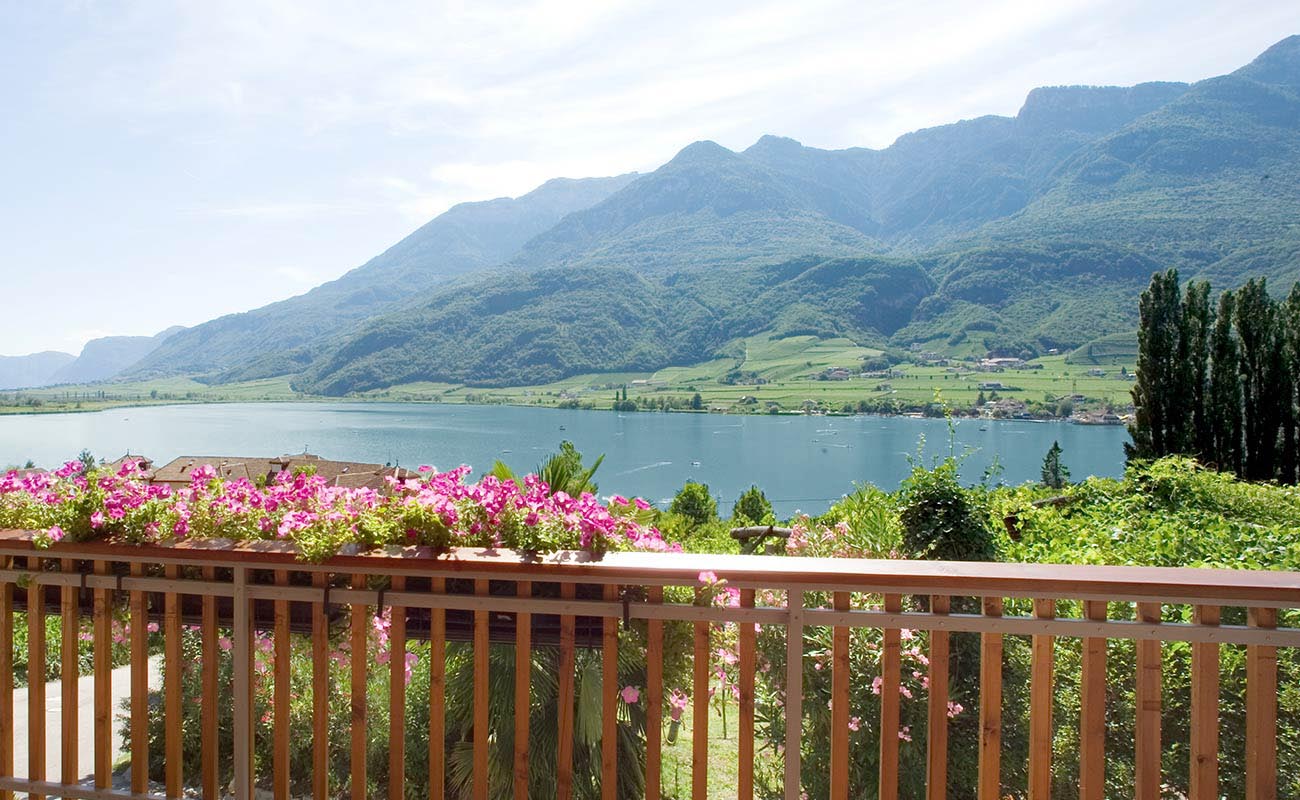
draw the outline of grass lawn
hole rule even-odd
[[[726,712],[726,734],[724,738],[722,718],[716,713],[711,714],[709,720],[708,797],[712,799],[735,798],[738,774],[738,741],[737,737],[738,705],[729,702]],[[692,786],[692,757],[694,726],[692,709],[689,705],[683,715],[682,724],[674,745],[667,743],[667,715],[665,715],[665,728],[662,753],[662,789],[667,797],[690,798]],[[769,750],[756,753],[756,760],[772,756]]]

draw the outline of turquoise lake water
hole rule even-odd
[[[530,471],[566,438],[588,457],[607,456],[596,477],[601,493],[636,495],[664,504],[687,479],[707,482],[724,512],[751,483],[762,487],[782,518],[798,510],[817,514],[862,482],[893,489],[906,474],[924,436],[926,459],[947,455],[950,440],[946,421],[900,417],[737,416],[706,414],[575,411],[505,406],[308,403],[183,405],[117,409],[100,412],[0,417],[0,466],[33,460],[45,467],[74,457],[85,447],[99,457],[114,458],[130,451],[161,463],[181,455],[222,456],[266,456],[307,451],[329,458],[450,468],[465,463],[482,472],[500,458],[517,470]],[[955,451],[967,453],[961,468],[964,481],[976,482],[996,459],[1007,484],[1038,479],[1043,455],[1057,439],[1073,478],[1121,474],[1126,429],[1051,422],[958,420],[956,426]]]

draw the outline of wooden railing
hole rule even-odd
[[[900,631],[929,631],[929,719],[925,761],[927,798],[947,796],[949,641],[953,633],[979,634],[978,798],[1002,800],[1004,636],[1032,636],[1027,797],[1045,800],[1052,794],[1054,642],[1059,636],[1082,639],[1079,796],[1085,800],[1104,797],[1108,638],[1137,642],[1135,796],[1155,800],[1161,796],[1161,642],[1192,642],[1190,766],[1192,800],[1219,798],[1220,646],[1246,646],[1246,792],[1251,799],[1277,797],[1278,647],[1300,647],[1300,629],[1278,627],[1279,610],[1300,608],[1300,573],[621,553],[595,561],[569,552],[530,560],[509,552],[400,550],[340,554],[324,564],[305,563],[278,542],[237,545],[195,541],[165,547],[86,543],[34,550],[26,533],[0,531],[0,796],[99,798],[150,796],[146,624],[160,617],[163,645],[164,796],[196,789],[205,797],[250,797],[255,781],[283,799],[291,793],[289,750],[289,641],[294,634],[313,637],[311,794],[328,797],[331,750],[346,743],[329,740],[327,626],[340,607],[349,609],[352,653],[365,653],[370,609],[391,608],[393,651],[403,652],[408,636],[430,640],[429,796],[441,799],[446,783],[444,728],[445,642],[460,638],[473,651],[472,797],[482,800],[503,790],[501,774],[489,775],[489,648],[513,645],[516,651],[513,796],[529,793],[529,651],[545,645],[559,648],[557,795],[568,798],[573,789],[574,659],[578,647],[596,647],[602,652],[601,796],[618,797],[616,732],[618,626],[630,619],[647,621],[645,797],[661,797],[664,624],[676,620],[694,625],[694,719],[707,719],[711,623],[739,625],[739,758],[736,794],[743,800],[754,797],[756,624],[786,629],[785,687],[804,687],[805,629],[832,628],[830,795],[837,800],[871,792],[851,786],[849,632],[856,628],[882,629],[878,797],[896,799],[899,785]],[[27,614],[29,664],[45,660],[45,614],[61,617],[62,704],[61,775],[46,775],[44,671],[29,671],[29,719],[13,719],[14,619]],[[130,614],[130,791],[111,788],[110,614],[124,596]],[[254,776],[252,667],[254,634],[268,630],[274,637],[273,756],[264,775]],[[367,663],[356,658],[351,676],[350,796],[366,796]],[[401,658],[391,658],[388,796],[404,798],[406,692]],[[800,690],[785,697],[784,797],[799,798],[804,714]],[[94,718],[77,718],[78,616],[93,617]],[[738,605],[665,603],[664,587],[700,587],[702,569],[740,591]],[[202,704],[182,707],[182,625],[197,624],[201,642]],[[709,727],[695,726],[690,796],[703,799],[708,791]],[[182,764],[182,721],[197,718],[202,734],[200,765]],[[81,783],[78,730],[93,727],[93,783]],[[218,640],[229,634],[234,676],[229,688],[217,685]],[[233,705],[233,753],[218,753],[218,708]],[[25,778],[14,777],[13,748],[16,729],[31,747]],[[1162,622],[1162,610],[1177,604],[1196,609],[1191,623]],[[1221,608],[1248,608],[1246,625],[1220,624]],[[1074,618],[1057,615],[1060,600],[1078,602],[1084,613]],[[233,759],[234,783],[218,786],[221,760]],[[756,606],[756,597],[784,592],[785,605]],[[852,607],[851,595],[879,596],[873,608]],[[976,613],[955,613],[953,598],[979,598],[961,604]],[[1032,613],[1008,615],[1009,603],[1032,608]],[[1110,612],[1136,607],[1134,620]],[[808,594],[830,602],[806,606]]]

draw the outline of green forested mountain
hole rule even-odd
[[[1300,271],[1300,37],[1292,36],[1232,74],[1192,84],[1146,83],[1129,88],[1076,86],[1035,89],[1015,117],[988,116],[907,134],[885,149],[821,150],[769,135],[739,153],[707,141],[693,144],[647,175],[545,186],[523,199],[457,207],[354,273],[294,300],[209,323],[175,337],[135,369],[137,375],[187,373],[218,381],[290,373],[302,387],[334,394],[416,380],[456,381],[480,385],[531,384],[582,372],[655,368],[707,359],[740,335],[810,333],[947,352],[1065,349],[1135,326],[1137,296],[1153,271],[1172,266],[1226,288],[1257,274],[1293,281]]]
[[[131,370],[131,377],[142,378],[176,374],[197,374],[233,381],[298,372],[309,362],[316,347],[326,339],[435,286],[506,261],[526,240],[550,227],[572,211],[592,205],[636,178],[630,174],[611,178],[554,179],[522,197],[458,204],[360,267],[305,294],[249,312],[222,317],[177,334]]]
[[[312,366],[299,382],[304,389],[327,394],[340,394],[414,381],[442,381],[487,386],[534,384],[584,372],[650,370],[672,364],[689,364],[710,358],[729,340],[767,330],[782,335],[811,334],[883,342],[908,320],[917,303],[934,288],[929,278],[915,260],[869,257],[855,260],[810,258],[761,267],[729,266],[710,271],[693,270],[652,278],[624,268],[587,266],[522,272],[436,293],[425,302],[376,319]]]

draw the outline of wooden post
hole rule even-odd
[[[1000,767],[1002,720],[1002,692],[1003,638],[1001,634],[986,631],[980,634],[980,695],[979,702],[980,732],[978,766],[978,800],[1001,800]],[[1001,617],[1003,613],[1003,598],[982,598],[982,612],[987,619]]]

